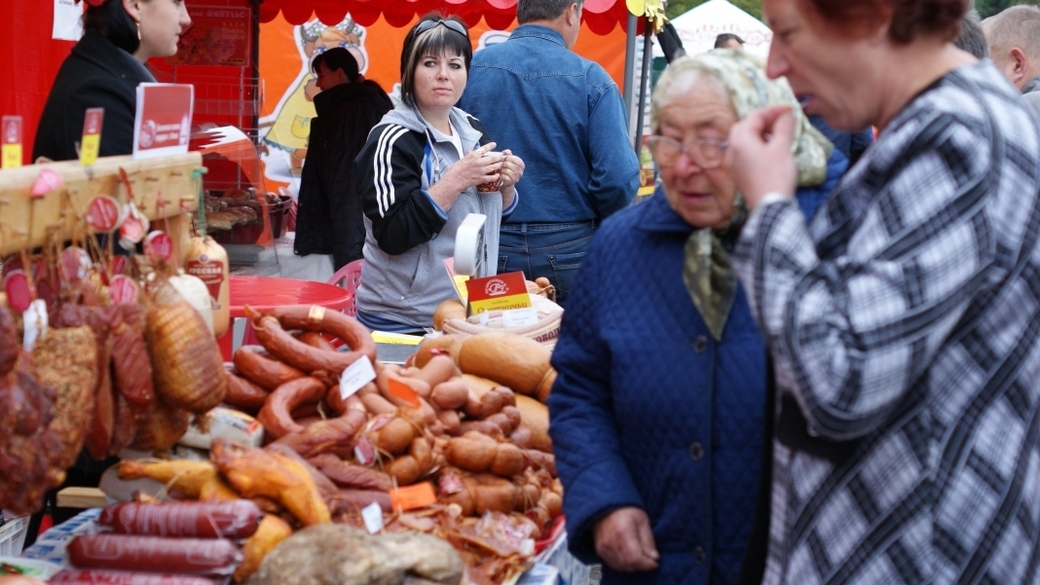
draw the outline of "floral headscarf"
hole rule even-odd
[[[743,119],[754,110],[777,105],[790,105],[796,120],[792,149],[798,168],[798,187],[819,186],[827,177],[827,161],[834,146],[817,130],[809,122],[785,78],[770,80],[766,75],[761,60],[743,51],[725,49],[711,51],[695,56],[681,58],[671,63],[662,75],[655,87],[651,110],[651,128],[658,129],[661,97],[670,90],[671,86],[691,71],[699,71],[710,76],[719,82],[728,94],[739,119]]]

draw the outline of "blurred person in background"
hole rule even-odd
[[[724,33],[717,35],[714,45],[714,49],[725,49],[744,50],[744,39],[733,33]]]
[[[316,83],[321,90],[313,99],[317,115],[311,122],[308,149],[302,172],[294,249],[295,254],[303,256],[312,254],[331,255],[334,272],[353,260],[362,259],[365,236],[362,202],[355,173],[354,160],[366,142],[369,132],[394,105],[378,83],[364,78],[353,55],[345,48],[335,47],[317,55],[312,62],[312,69],[317,78]]]
[[[1035,383],[1040,366],[1040,135],[1033,114],[993,64],[954,47],[968,0],[763,0],[764,12],[774,33],[766,70],[772,78],[785,77],[810,112],[822,115],[837,130],[878,127],[878,139],[807,224],[794,197],[798,172],[788,146],[796,121],[789,108],[769,108],[752,113],[731,129],[729,152],[737,181],[751,211],[732,254],[754,316],[767,341],[775,372],[778,411],[773,436],[771,516],[765,584],[848,583],[875,584],[1029,583],[1037,580],[1040,559],[1040,387]]]
[[[990,49],[990,55],[994,63],[1011,83],[1022,93],[1028,103],[1040,114],[1040,7],[1033,5],[1017,5],[1009,8],[983,21],[983,26]]]

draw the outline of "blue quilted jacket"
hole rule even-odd
[[[618,507],[638,506],[648,513],[661,559],[659,570],[652,573],[618,574],[604,564],[602,584],[731,584],[736,581],[750,534],[759,474],[767,371],[765,347],[740,288],[720,343],[716,343],[695,308],[682,281],[683,247],[693,229],[672,210],[660,188],[649,200],[612,215],[598,230],[570,297],[551,364],[560,372],[549,399],[550,427],[558,471],[564,486],[564,504],[570,551],[585,563],[602,563],[595,553],[591,530],[597,520]],[[844,156],[833,156],[829,181],[817,188],[798,192],[803,211],[812,214],[845,168]]]

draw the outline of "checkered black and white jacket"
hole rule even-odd
[[[1020,584],[1040,582],[1040,169],[1040,130],[1023,100],[991,64],[984,62],[950,72],[911,101],[842,181],[808,228],[793,201],[775,202],[758,209],[745,226],[733,258],[774,360],[778,389],[767,585],[946,583]]]

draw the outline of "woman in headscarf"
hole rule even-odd
[[[603,583],[653,583],[728,584],[736,582],[751,530],[760,469],[767,390],[766,350],[729,262],[729,252],[745,217],[743,202],[725,156],[730,127],[753,110],[771,104],[787,104],[797,111],[797,101],[785,82],[768,81],[758,61],[743,52],[723,50],[675,61],[664,72],[652,96],[650,146],[664,183],[652,197],[609,218],[597,233],[573,289],[551,363],[560,372],[549,399],[554,454],[565,494],[564,505],[570,550],[585,563],[603,563]],[[799,204],[810,217],[847,166],[844,158],[802,117],[789,147],[799,162]]]

